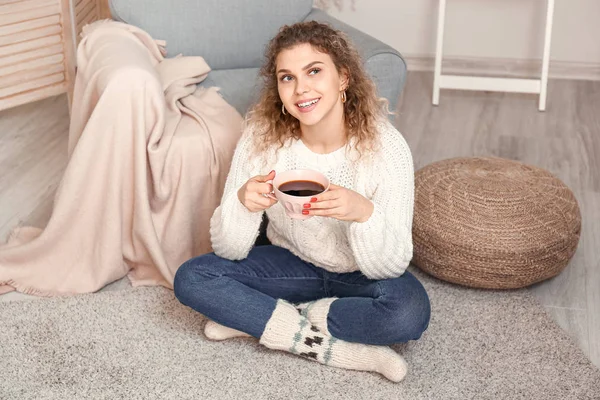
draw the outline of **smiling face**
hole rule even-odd
[[[280,52],[276,60],[276,68],[279,95],[287,112],[299,120],[301,126],[307,126],[314,127],[335,119],[343,120],[343,106],[340,96],[340,92],[345,89],[347,78],[346,74],[339,74],[329,54],[317,51],[308,43],[298,45]]]

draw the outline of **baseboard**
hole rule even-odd
[[[445,74],[460,74],[480,76],[523,77],[534,78],[541,77],[541,60],[504,59],[492,58],[448,57],[444,57],[441,71]],[[549,68],[549,78],[557,79],[600,80],[600,64],[557,61],[551,61]],[[408,70],[419,71],[434,71],[435,56],[402,54],[408,65]]]

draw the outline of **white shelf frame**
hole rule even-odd
[[[471,76],[443,75],[441,70],[442,64],[446,6],[447,0],[439,0],[437,39],[435,61],[434,78],[433,97],[432,101],[433,105],[439,105],[440,89],[447,89],[471,90],[480,91],[491,91],[525,93],[539,94],[539,103],[538,107],[540,111],[545,111],[546,107],[547,88],[552,29],[554,14],[554,8],[555,0],[547,0],[547,5],[544,44],[542,61],[541,78],[537,79],[506,78]]]

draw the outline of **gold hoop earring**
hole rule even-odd
[[[341,95],[342,104],[343,102],[344,104],[347,100],[346,91],[344,90]]]
[[[284,104],[282,104],[282,106],[281,110],[283,115],[287,115],[287,112],[286,112]]]

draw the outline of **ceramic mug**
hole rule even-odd
[[[323,174],[315,170],[307,169],[296,169],[290,170],[277,174],[275,178],[272,182],[274,196],[284,208],[286,213],[290,218],[299,219],[307,219],[313,217],[310,215],[302,215],[303,205],[310,202],[311,198],[318,194],[328,190],[330,183],[328,178]]]

